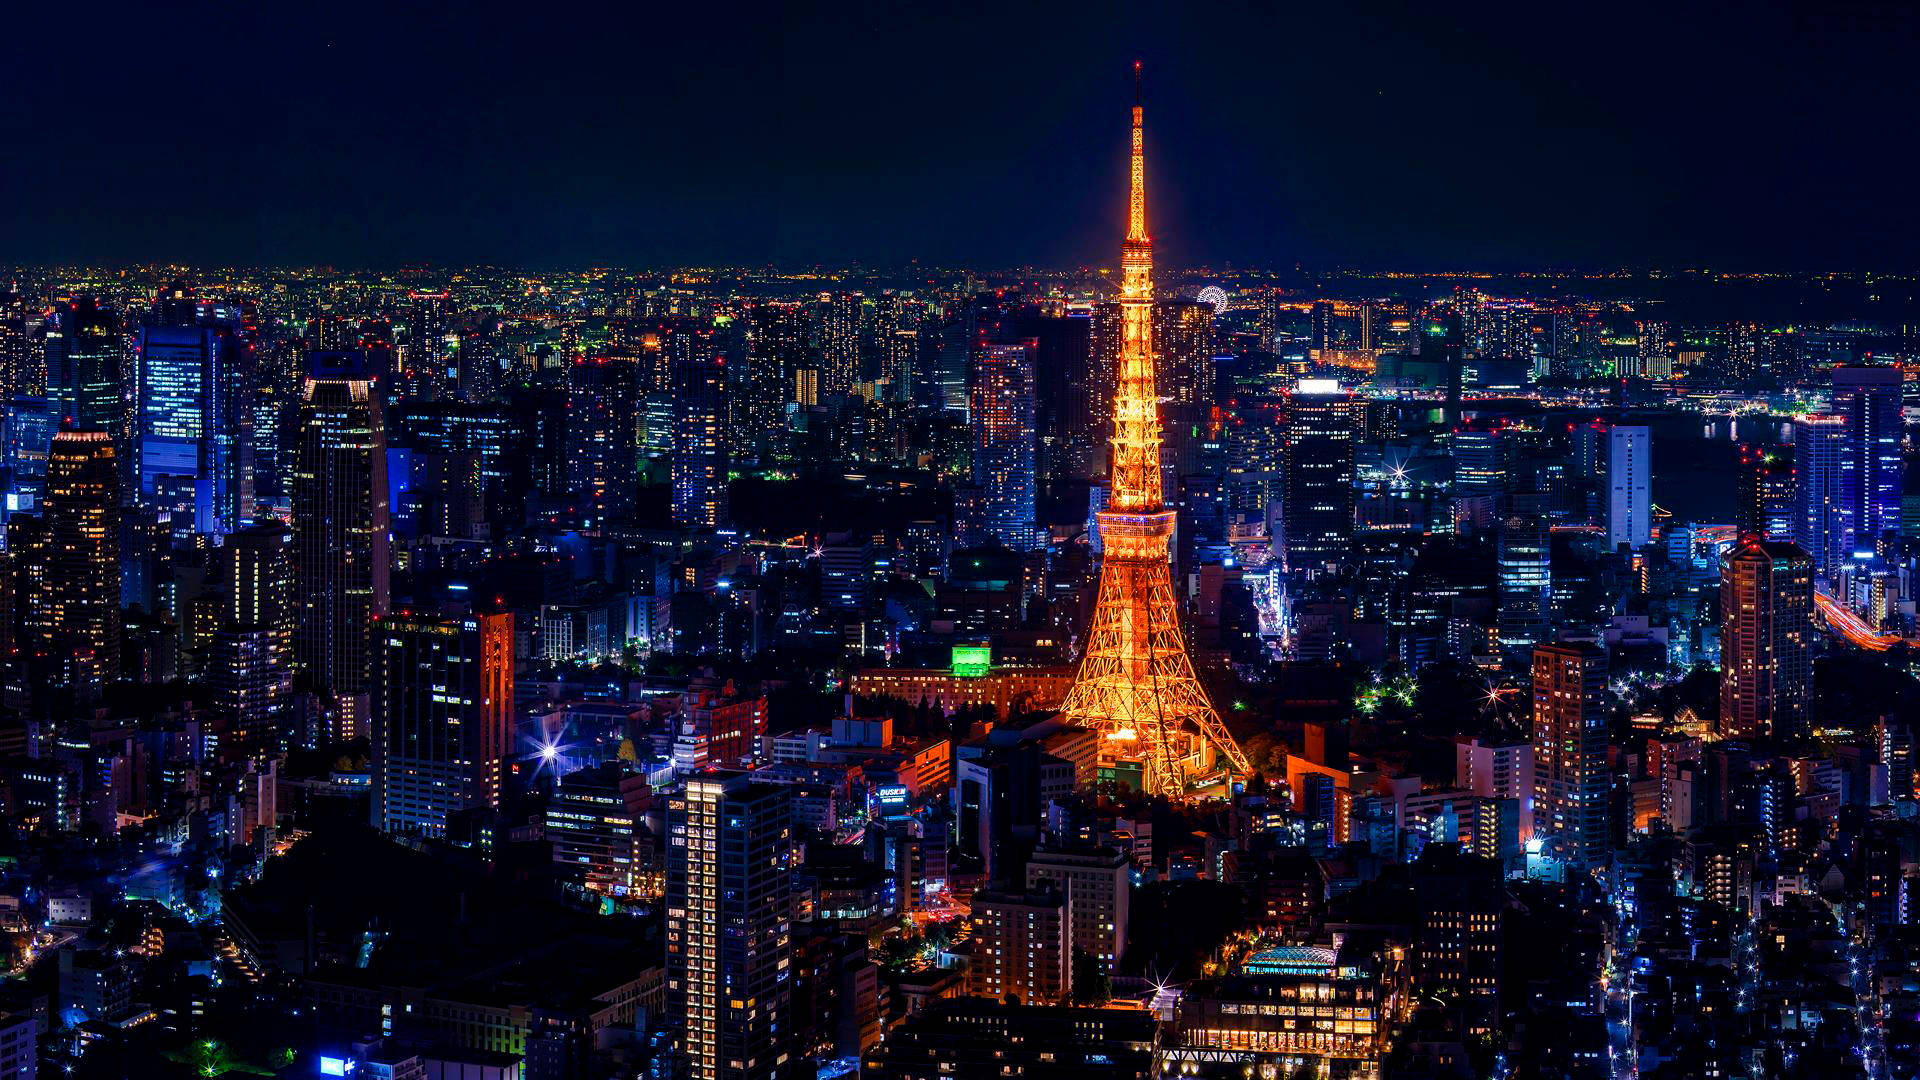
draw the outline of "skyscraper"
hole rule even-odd
[[[1321,572],[1344,563],[1349,559],[1354,527],[1355,499],[1354,491],[1355,443],[1364,425],[1365,401],[1341,390],[1330,380],[1302,380],[1289,399],[1285,451],[1285,486],[1282,498],[1284,550],[1288,569]]]
[[[1553,852],[1571,868],[1582,871],[1606,867],[1608,859],[1608,805],[1610,774],[1608,770],[1606,701],[1607,653],[1588,643],[1566,642],[1539,646],[1533,653],[1533,740],[1535,765],[1534,836],[1547,838]]]
[[[1115,402],[1110,498],[1097,517],[1103,556],[1095,611],[1081,665],[1062,710],[1071,719],[1100,733],[1105,754],[1139,762],[1146,790],[1176,798],[1186,797],[1193,781],[1206,779],[1216,766],[1229,776],[1249,773],[1247,761],[1211,706],[1188,657],[1172,582],[1170,544],[1176,514],[1164,506],[1160,430],[1152,331],[1152,242],[1146,230],[1143,111],[1137,102],[1132,112],[1132,144],[1128,230],[1122,248],[1122,336]]]
[[[0,515],[11,515],[14,511],[31,509],[44,495],[49,448],[60,423],[53,404],[45,397],[14,396],[6,401],[4,409],[0,409],[0,471],[4,472],[5,484],[0,496],[6,500],[0,507]]]
[[[683,525],[716,528],[726,520],[729,475],[726,430],[726,369],[723,357],[700,354],[675,355],[671,372],[674,418],[671,464],[673,520]]]
[[[1624,544],[1637,551],[1648,544],[1651,538],[1651,437],[1648,427],[1621,425],[1612,428],[1608,434],[1608,481],[1609,497],[1607,525],[1607,545],[1610,550]]]
[[[208,651],[206,674],[214,693],[213,709],[247,753],[266,753],[280,749],[283,716],[292,682],[292,638],[295,619],[291,534],[277,522],[268,522],[228,534],[211,555],[214,584],[221,590],[217,620]]]
[[[388,610],[390,571],[388,501],[382,410],[363,353],[315,352],[303,384],[291,491],[296,603],[300,618],[295,634],[295,659],[314,689],[334,696],[338,719],[334,733],[344,738],[364,734],[372,658],[370,648],[374,617]]]
[[[1793,736],[1806,734],[1810,721],[1815,634],[1812,559],[1794,544],[1748,537],[1721,559],[1721,661],[1720,734],[1732,738],[1766,735]]]
[[[1192,299],[1176,297],[1158,300],[1154,308],[1154,338],[1157,354],[1157,372],[1166,403],[1201,408],[1212,404],[1214,391],[1213,334],[1214,310],[1212,306]]]
[[[1843,452],[1850,461],[1850,481],[1844,497],[1851,513],[1853,533],[1848,553],[1874,550],[1884,534],[1898,531],[1902,480],[1902,371],[1894,367],[1842,366],[1832,372],[1832,410],[1844,420]]]
[[[1793,537],[1794,468],[1791,447],[1771,448],[1743,442],[1739,447],[1736,468],[1736,525],[1740,536],[1754,535],[1773,540],[1787,540]]]
[[[1533,647],[1546,639],[1550,620],[1552,587],[1550,530],[1545,495],[1533,493],[1513,495],[1511,508],[1501,522],[1498,550],[1498,636],[1503,655],[1516,664],[1513,670],[1523,670]]]
[[[636,385],[633,363],[626,358],[599,356],[577,358],[567,372],[566,469],[569,489],[582,527],[604,528],[608,521],[629,511],[636,479],[637,418]]]
[[[513,616],[507,613],[447,617],[384,615],[375,626],[380,660],[373,705],[372,764],[374,824],[388,832],[443,836],[450,816],[464,809],[499,805],[505,758],[511,748],[513,681]]]
[[[1461,429],[1452,433],[1451,450],[1454,466],[1453,494],[1458,498],[1497,497],[1505,493],[1508,482],[1508,467],[1512,446],[1503,429]]]
[[[822,306],[821,335],[822,391],[826,395],[847,395],[856,383],[862,381],[861,356],[864,304],[864,297],[858,293],[840,293],[832,296]]]
[[[1843,417],[1829,414],[1798,417],[1793,423],[1795,472],[1794,542],[1812,558],[1816,577],[1832,580],[1852,552],[1856,510],[1851,497],[1856,489],[1858,460],[1846,452],[1846,423]]]
[[[969,524],[984,537],[992,537],[1013,551],[1030,551],[1040,546],[1036,501],[1038,433],[1036,429],[1033,341],[1013,343],[980,343],[974,351],[968,379],[970,426],[973,434],[972,479],[979,492],[979,519]]]
[[[124,433],[126,416],[123,395],[124,350],[116,312],[89,296],[57,303],[47,317],[43,330],[47,396],[54,401],[57,417],[81,426],[97,428],[117,437]]]
[[[119,551],[119,465],[112,437],[105,430],[68,428],[55,435],[49,455],[45,506],[44,597],[36,602],[44,623],[50,685],[87,695],[119,677],[122,626]]]
[[[226,533],[238,528],[245,512],[242,440],[252,421],[246,400],[244,376],[236,361],[240,342],[220,328],[196,325],[143,325],[137,359],[132,447],[138,496],[144,505],[160,505],[191,522],[194,533]],[[176,506],[162,495],[170,491],[191,496]]]
[[[757,1080],[782,1076],[791,1053],[789,966],[791,962],[792,787],[754,781],[746,775],[704,774],[693,777],[668,802],[666,929],[668,1012],[683,1025],[684,1048],[693,1080]]]
[[[730,367],[727,394],[732,429],[739,433],[740,450],[765,456],[779,445],[778,435],[786,428],[785,406],[790,397],[796,370],[808,364],[805,309],[791,304],[767,303],[752,308],[744,362]],[[685,347],[675,348],[669,362],[674,366],[695,362],[695,354],[712,350],[694,350],[690,340]],[[670,370],[667,389],[671,389],[675,377]]]
[[[1089,322],[1088,367],[1084,377],[1087,409],[1085,436],[1093,450],[1087,455],[1090,463],[1089,476],[1097,479],[1105,464],[1113,426],[1113,415],[1125,328],[1122,305],[1116,302],[1094,304]]]
[[[415,292],[410,294],[405,324],[407,339],[402,351],[402,360],[392,392],[400,397],[437,400],[449,397],[458,373],[450,368],[448,292]]]

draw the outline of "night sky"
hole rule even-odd
[[[903,263],[1066,266],[1113,261],[1121,228],[1130,61],[1146,63],[1151,223],[1164,264],[1458,267],[1714,265],[1772,269],[1910,269],[1920,263],[1917,197],[1920,24],[1894,3],[1793,8],[1735,4],[1409,5],[1398,11],[1340,0],[1311,7],[1222,3],[1142,7],[946,4],[947,16],[873,7],[613,4],[95,4],[17,23],[0,105],[0,262],[128,261],[365,266],[488,261],[528,265]]]

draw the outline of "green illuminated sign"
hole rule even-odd
[[[989,674],[991,657],[990,648],[981,646],[954,646],[951,652],[951,670],[953,675],[967,677],[980,677]]]

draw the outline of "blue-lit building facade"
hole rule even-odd
[[[149,326],[142,327],[138,352],[133,444],[136,482],[141,501],[173,512],[175,523],[190,522],[192,532],[224,534],[238,528],[245,516],[245,475],[241,467],[243,439],[251,418],[243,399],[238,340],[224,329],[206,326]]]
[[[1847,424],[1842,416],[1824,414],[1801,417],[1793,422],[1796,485],[1793,540],[1813,558],[1816,578],[1832,580],[1851,554],[1855,529],[1858,458],[1847,452]]]
[[[1849,553],[1872,551],[1886,533],[1898,533],[1903,479],[1902,370],[1892,367],[1838,367],[1832,375],[1832,412],[1844,421],[1843,450],[1851,466],[1843,475],[1851,482],[1842,494],[1850,511],[1854,534]]]
[[[43,340],[48,397],[52,399],[57,416],[79,424],[118,433],[123,428],[124,412],[122,395],[124,350],[116,311],[86,296],[56,303],[46,318]]]

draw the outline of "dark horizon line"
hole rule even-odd
[[[171,272],[247,271],[254,272],[323,272],[345,276],[375,273],[446,273],[484,270],[544,273],[595,272],[635,274],[720,273],[800,273],[1116,274],[1117,264],[1044,265],[1035,263],[1004,265],[920,262],[797,262],[781,260],[758,262],[627,264],[604,262],[564,262],[435,261],[350,264],[327,261],[252,262],[116,260],[0,263],[0,274],[19,272],[53,273],[62,271]],[[1400,275],[1417,278],[1650,275],[1708,277],[1863,277],[1920,281],[1920,268],[1760,265],[1716,266],[1698,263],[1630,263],[1461,264],[1449,266],[1303,260],[1284,265],[1220,263],[1157,263],[1156,272],[1191,274],[1219,273],[1279,275]]]

